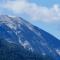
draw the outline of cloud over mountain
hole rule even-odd
[[[37,3],[31,3],[26,0],[8,0],[10,1],[5,0],[8,1],[2,5],[0,5],[1,6],[4,8],[5,8],[11,11],[16,14],[23,14],[24,13],[31,17],[31,20],[39,20],[47,22],[55,21],[59,21],[60,19],[60,6],[58,4],[54,4],[53,6],[49,8],[45,6],[41,6],[36,4]]]

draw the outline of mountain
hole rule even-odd
[[[0,15],[0,60],[18,60],[16,59],[21,60],[60,60],[60,40],[59,40],[47,32],[39,28],[24,20],[23,18],[19,17],[10,17],[6,15]]]

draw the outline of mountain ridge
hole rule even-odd
[[[23,48],[29,51],[33,52],[37,54],[37,53],[44,56],[45,55],[53,56],[56,60],[59,59],[60,59],[60,57],[56,50],[56,49],[60,50],[59,44],[60,46],[60,41],[56,38],[50,34],[43,30],[39,28],[24,20],[23,18],[19,17],[12,17],[14,18],[5,15],[1,15],[0,18],[0,39],[2,37],[3,38],[7,41],[11,43],[17,44],[21,44],[19,45],[23,46]]]

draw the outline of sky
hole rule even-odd
[[[42,29],[48,32],[57,38],[60,39],[60,0],[0,0],[0,15],[4,15],[15,16],[19,16],[30,22],[36,26],[37,26]]]

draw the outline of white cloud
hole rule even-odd
[[[54,21],[59,21],[60,19],[60,9],[59,5],[56,4],[54,5],[50,8],[44,6],[40,6],[35,3],[30,3],[26,0],[20,0],[12,1],[8,0],[10,1],[5,4],[4,4],[3,8],[4,7],[11,10],[12,11],[17,14],[21,13],[25,13],[30,16],[32,20],[39,20],[47,22]]]

